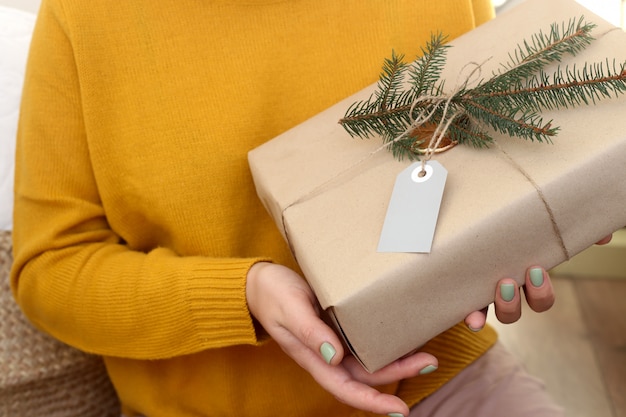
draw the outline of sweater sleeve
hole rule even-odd
[[[85,351],[103,355],[142,359],[155,359],[183,355],[210,348],[259,343],[246,303],[245,278],[250,266],[263,259],[249,258],[210,258],[199,256],[183,257],[164,247],[144,252],[133,250],[109,228],[91,165],[81,107],[81,85],[70,39],[71,35],[60,2],[44,0],[33,37],[23,96],[17,146],[14,224],[14,266],[12,272],[12,286],[15,296],[25,313],[36,326],[65,342]]]

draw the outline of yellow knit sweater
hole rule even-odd
[[[491,16],[488,0],[431,1],[427,0],[44,0],[34,35],[26,82],[18,137],[14,231],[15,257],[12,284],[19,303],[35,325],[73,346],[103,356],[127,414],[141,413],[150,416],[365,416],[338,403],[270,341],[257,335],[245,301],[245,277],[250,266],[262,258],[297,268],[283,240],[256,197],[246,160],[246,152],[376,80],[383,59],[394,49],[414,57],[431,32],[440,30],[455,38]],[[496,339],[491,328],[474,335],[459,325],[426,345],[440,360],[440,370],[430,375],[380,388],[398,394],[413,405],[485,351]]]

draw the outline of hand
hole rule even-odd
[[[409,378],[436,368],[438,363],[435,357],[422,351],[398,360],[378,371],[369,374],[354,357],[344,351],[343,346],[335,332],[319,317],[319,308],[314,294],[304,279],[295,272],[284,266],[262,262],[254,265],[250,270],[247,278],[246,295],[250,312],[288,355],[313,376],[318,383],[340,401],[355,408],[380,414],[399,413],[406,416],[409,412],[407,405],[398,397],[380,392],[372,387],[390,383]]]
[[[543,312],[549,310],[554,303],[555,297],[549,274],[542,268],[538,266],[530,267],[526,272],[525,283],[523,287],[526,300],[531,309],[536,312]],[[521,292],[515,281],[509,278],[505,278],[498,282],[494,303],[496,316],[501,323],[508,324],[513,323],[520,319],[521,315]],[[482,310],[473,312],[465,318],[465,322],[470,329],[475,330],[480,330],[486,323],[488,306]],[[612,235],[608,235],[595,244],[602,245],[609,243],[612,239]]]

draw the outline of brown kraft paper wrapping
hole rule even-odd
[[[371,86],[250,152],[249,162],[259,196],[289,243],[302,270],[324,309],[332,316],[356,357],[371,372],[414,350],[463,319],[469,313],[492,303],[497,280],[510,276],[522,285],[526,268],[536,263],[550,269],[626,224],[626,98],[605,99],[594,105],[543,113],[545,118],[562,128],[551,145],[495,134],[496,145],[484,150],[461,145],[435,157],[449,172],[431,254],[376,252],[377,245],[395,178],[410,162],[397,162],[387,150],[379,151],[381,140],[351,138],[337,122],[353,102],[367,98],[375,89]],[[539,30],[548,31],[551,24],[565,22],[584,15],[585,19],[598,25],[593,34],[597,40],[575,58],[566,58],[562,65],[582,64],[615,59],[618,64],[626,60],[626,34],[571,0],[528,0],[517,8],[451,42],[444,77],[449,88],[459,83],[459,74],[469,61],[482,63],[482,77],[487,78],[519,43]]]

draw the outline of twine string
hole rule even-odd
[[[289,208],[312,197],[338,178],[372,158],[381,151],[404,138],[416,129],[431,120],[439,109],[443,106],[442,118],[432,135],[421,159],[421,172],[425,173],[425,165],[436,154],[438,149],[455,119],[463,114],[463,110],[456,110],[450,115],[452,101],[456,94],[465,89],[470,83],[479,79],[483,66],[490,58],[481,63],[470,62],[462,68],[457,79],[457,86],[452,93],[437,96],[425,95],[419,97],[411,104],[409,116],[411,121],[408,127],[397,137],[383,144],[348,166],[283,208],[281,215],[282,227],[293,255],[297,256],[289,238],[284,215]],[[544,193],[529,173],[517,162],[494,140],[493,142],[499,150],[517,171],[521,173],[534,188],[548,215],[559,245],[567,260],[571,259],[570,253],[566,246],[554,213]],[[427,101],[432,103],[432,108],[421,108],[414,117],[416,107]],[[470,66],[474,67],[468,76],[463,77],[463,73]],[[461,76],[464,82],[459,83]]]
[[[380,146],[345,168],[286,206],[282,211],[283,213],[289,208],[309,198],[343,175],[372,158],[380,152],[395,143],[401,140],[413,131],[432,119],[442,104],[444,105],[443,116],[435,131],[431,137],[422,162],[422,172],[425,172],[425,163],[430,160],[443,140],[450,126],[456,117],[463,113],[459,110],[455,111],[446,121],[447,114],[450,108],[451,103],[456,94],[467,87],[469,83],[478,80],[481,73],[481,68],[490,58],[481,63],[469,62],[460,71],[456,81],[457,87],[450,93],[437,96],[429,95],[423,95],[416,98],[411,105],[409,115],[411,123],[402,133],[392,140],[385,143]],[[413,115],[418,105],[428,101],[433,104],[431,109],[424,108],[420,110],[415,117]],[[467,76],[463,77],[464,70],[471,66],[473,67],[472,71]],[[283,217],[283,230],[286,230]],[[462,79],[461,83],[458,81]]]
[[[534,188],[546,211],[549,217],[550,222],[560,248],[565,256],[565,260],[571,260],[571,255],[566,245],[553,210],[548,201],[542,189],[528,172],[514,159],[494,140],[493,142],[498,150],[504,155],[514,168],[518,170]]]
[[[415,100],[411,107],[410,114],[411,119],[416,106],[420,103],[426,101],[433,101],[436,103],[430,113],[425,118],[421,118],[422,110],[416,119],[412,121],[409,127],[400,137],[404,137],[408,133],[422,125],[431,119],[442,103],[444,105],[442,117],[440,122],[432,135],[421,160],[422,164],[420,172],[425,173],[425,164],[432,159],[446,136],[451,125],[455,119],[464,112],[461,110],[456,110],[448,117],[453,98],[461,91],[467,88],[470,83],[478,82],[482,73],[482,66],[492,58],[489,58],[481,63],[469,62],[463,66],[457,77],[456,85],[452,92],[446,95],[436,96],[422,96]],[[467,76],[464,75],[465,71],[469,67],[473,68]]]

